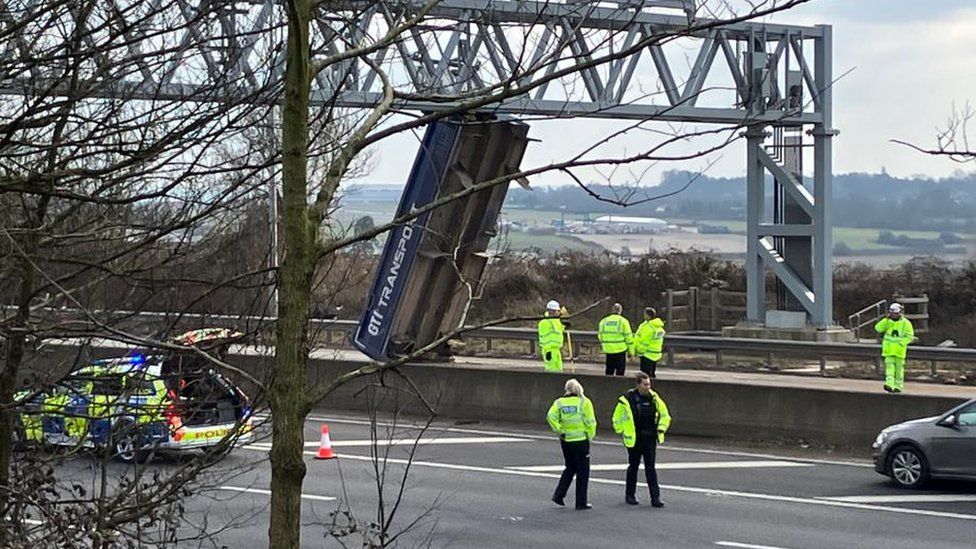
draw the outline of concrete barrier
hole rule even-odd
[[[774,387],[734,383],[669,380],[656,380],[655,388],[667,402],[673,417],[671,434],[753,440],[797,439],[867,449],[880,429],[905,420],[939,414],[962,401],[958,399],[907,394],[895,395],[795,387]],[[560,396],[568,374],[467,368],[451,365],[416,364],[402,368],[412,384],[420,389],[442,418],[462,420],[485,420],[544,425],[546,411],[554,398]],[[360,379],[341,387],[316,407],[326,411],[361,411],[368,408],[371,394],[381,410],[415,414],[424,412],[424,406],[413,397],[405,379],[389,371],[381,378],[374,376]],[[587,395],[594,402],[600,431],[604,435],[612,434],[610,418],[618,396],[634,385],[633,376],[611,378],[586,374],[575,376],[583,383]],[[326,383],[361,366],[364,362],[311,360],[307,383],[311,386]],[[80,358],[76,349],[49,347],[32,363],[36,371],[63,371]],[[265,379],[273,359],[254,355],[235,355],[229,361],[259,379]],[[92,357],[119,356],[119,348],[92,348],[86,355]],[[241,382],[253,394],[258,389]]]
[[[666,401],[673,417],[671,434],[753,440],[802,439],[823,443],[868,448],[881,428],[909,419],[936,415],[961,402],[957,399],[906,395],[871,394],[812,389],[666,380],[657,380],[654,388]],[[551,401],[561,395],[564,382],[572,376],[537,372],[467,369],[448,366],[415,365],[406,370],[413,384],[421,389],[442,416],[465,420],[491,420],[542,425]],[[588,396],[594,403],[600,432],[611,434],[610,418],[618,397],[635,383],[632,377],[617,378],[589,375],[579,375]],[[328,409],[363,410],[368,406],[362,390],[367,380],[340,389],[322,405]],[[314,375],[323,382],[362,364],[333,363],[328,365],[316,364]],[[400,378],[387,374],[385,382],[393,392],[404,395],[407,388]],[[407,412],[422,411],[416,403],[407,403],[402,397],[394,402],[382,403],[381,408],[404,407]]]

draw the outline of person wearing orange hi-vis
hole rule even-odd
[[[561,306],[556,300],[550,300],[546,307],[545,317],[538,324],[538,341],[541,354],[547,371],[559,372],[563,371],[562,348],[564,344],[565,326],[561,319]]]
[[[902,305],[898,303],[892,303],[886,316],[876,323],[875,328],[876,332],[882,336],[882,356],[886,366],[886,374],[884,386],[885,391],[891,393],[901,393],[904,388],[904,371],[908,345],[914,340],[914,330],[910,321],[904,317]]]

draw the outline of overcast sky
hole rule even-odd
[[[834,32],[834,76],[848,73],[834,85],[834,126],[841,132],[834,142],[834,173],[887,171],[898,176],[924,174],[935,178],[950,175],[961,166],[946,159],[926,157],[888,141],[896,138],[927,145],[934,143],[936,128],[943,125],[954,108],[976,100],[976,4],[973,0],[816,0],[774,18],[778,22],[808,25],[831,24]],[[533,124],[531,135],[542,140],[530,146],[522,168],[566,157],[592,141],[594,136],[605,135],[615,127],[612,122],[575,120]],[[736,143],[721,153],[696,161],[645,166],[631,172],[611,174],[613,178],[640,177],[646,185],[654,185],[666,169],[705,169],[714,176],[739,176],[744,174],[744,144]],[[416,146],[415,136],[405,136],[384,143],[375,152],[376,166],[367,180],[378,183],[401,183],[406,179]],[[637,150],[642,144],[640,134],[616,144],[613,153]],[[570,183],[565,177],[553,175],[536,178],[534,184],[548,185]],[[593,181],[609,174],[582,174]],[[972,171],[976,166],[961,167]]]

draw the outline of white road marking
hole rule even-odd
[[[331,447],[370,447],[374,445],[379,446],[412,445],[417,442],[418,446],[435,445],[470,444],[484,444],[518,442],[529,442],[530,439],[510,437],[444,437],[422,438],[419,441],[415,438],[380,439],[375,440],[369,439],[347,440],[331,440]],[[306,441],[304,446],[308,448],[318,448],[321,441]],[[253,446],[271,448],[271,443],[254,443]]]
[[[787,549],[783,547],[763,545],[751,544],[727,541],[716,541],[715,545],[723,547],[729,547],[745,549]]]
[[[771,454],[696,448],[669,445],[659,446],[658,450],[664,452],[685,452],[759,459],[784,460],[792,460],[821,465],[832,465],[865,468],[874,468],[873,463],[868,460],[838,460],[785,456]],[[541,435],[452,427],[431,426],[430,430],[446,432],[496,436],[515,435],[520,438],[526,439],[552,441],[556,439],[553,435]],[[366,420],[360,420],[341,418],[330,418],[318,416],[309,416],[306,421],[369,426],[370,422]],[[394,423],[378,421],[377,425],[388,427],[411,428],[420,428],[418,426],[401,422]],[[621,442],[617,440],[611,441],[593,440],[591,444],[611,446],[620,446]]]
[[[817,498],[820,499],[830,501],[858,503],[928,503],[951,502],[971,502],[976,501],[976,495],[952,494],[914,494],[910,495],[877,495],[855,496],[829,497]]]
[[[269,490],[245,487],[240,487],[224,485],[216,488],[220,490],[244,493],[250,493],[271,496],[271,490]],[[312,495],[306,494],[302,494],[300,498],[315,501],[336,501],[338,498],[327,496]]]
[[[380,439],[376,440],[375,444],[382,446],[388,445],[411,444],[417,443],[422,446],[429,445],[474,444],[484,444],[518,442],[529,442],[529,440],[524,438],[508,437],[493,437],[483,436],[481,437],[442,437],[420,438],[419,443],[415,437],[411,438],[389,439],[384,440]],[[374,444],[374,440],[366,439],[364,440],[333,441],[331,445],[341,447],[370,446]],[[316,448],[320,442],[305,443]]]
[[[657,463],[655,469],[660,470],[690,470],[713,469],[762,468],[795,467],[813,467],[813,464],[792,461],[774,460],[754,460],[752,461],[720,461],[698,462],[669,462]],[[559,472],[563,470],[564,465],[547,465],[543,466],[526,466],[504,467],[508,469],[539,472]],[[595,464],[590,467],[591,471],[624,471],[628,468],[628,464]]]
[[[662,485],[662,489],[711,496],[720,496],[830,507],[834,507],[932,517],[976,521],[976,515],[957,513],[895,507],[800,497],[695,487],[671,485]],[[384,463],[445,469],[452,470],[554,479],[558,479],[561,475],[553,473],[539,472],[432,462],[427,461],[385,458]],[[590,478],[590,484],[603,484],[621,486],[625,484],[624,480]],[[372,457],[346,454],[339,458],[343,460],[373,461]],[[307,451],[306,455],[314,456],[316,452]],[[637,484],[646,487],[644,483]]]

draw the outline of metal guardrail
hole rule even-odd
[[[902,315],[913,323],[916,334],[928,333],[929,311],[928,307],[930,301],[928,295],[924,293],[917,297],[908,297],[894,294],[891,300],[881,300],[866,307],[848,316],[848,328],[854,332],[856,338],[861,338],[861,330],[867,326],[874,324],[886,314],[890,303],[898,302],[907,308]],[[915,312],[908,312],[910,307],[915,307]]]
[[[665,343],[671,362],[675,350],[717,352],[716,359],[720,364],[722,352],[733,352],[762,354],[767,356],[767,361],[771,363],[771,355],[801,356],[819,360],[822,373],[826,371],[826,359],[831,358],[840,359],[844,358],[873,360],[880,371],[881,348],[879,344],[853,343],[815,342],[724,337],[703,335],[686,335],[676,334],[666,336]],[[976,364],[976,349],[923,346],[910,346],[909,361],[929,361],[932,375],[938,374],[938,362],[968,362]],[[538,335],[534,329],[493,327],[474,330],[468,335],[481,338],[535,341]],[[574,344],[595,345],[599,343],[596,332],[571,331]]]
[[[714,352],[717,363],[722,364],[722,352],[765,355],[769,365],[775,355],[797,356],[819,360],[821,373],[825,372],[827,358],[873,360],[877,371],[881,370],[880,344],[819,342],[741,338],[731,338],[709,335],[696,335],[669,334],[664,341],[669,363],[673,362],[674,351]],[[180,320],[192,322],[195,327],[217,324],[233,327],[271,325],[273,318],[225,315],[181,314],[171,313],[112,311],[112,317],[139,321]],[[976,363],[976,349],[926,346],[910,346],[909,361],[929,361],[932,375],[938,374],[938,363]],[[528,341],[530,355],[536,353],[537,331],[531,328],[497,327],[472,329],[464,336],[488,340],[489,350],[493,340]],[[310,328],[317,331],[351,333],[358,325],[358,321],[342,320],[310,319]],[[575,331],[571,332],[576,355],[580,345],[599,345],[596,331]],[[50,313],[70,314],[70,310],[48,309]]]
[[[854,333],[857,338],[861,338],[861,329],[866,326],[875,322],[883,316],[888,308],[888,300],[880,300],[848,316],[848,328]]]

